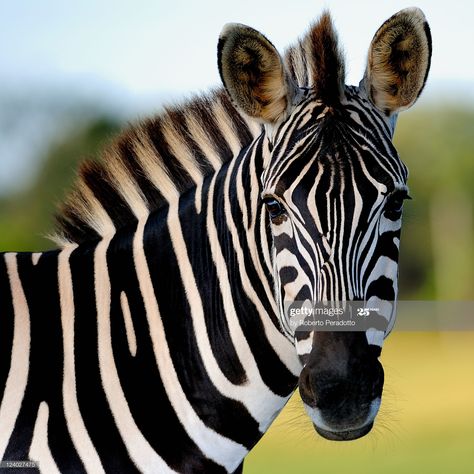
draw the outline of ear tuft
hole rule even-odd
[[[389,18],[379,29],[374,36],[369,50],[367,68],[363,81],[363,85],[369,97],[374,104],[388,116],[408,108],[416,101],[424,87],[430,67],[432,47],[430,29],[422,11],[417,8],[407,8]]]
[[[221,78],[231,98],[238,108],[251,117],[270,123],[278,121],[285,113],[291,103],[292,95],[292,85],[287,75],[279,54],[271,42],[259,32],[247,26],[239,24],[227,24],[223,29],[219,39],[218,48],[218,65]]]

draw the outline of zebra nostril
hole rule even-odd
[[[311,407],[316,407],[316,399],[315,394],[313,388],[312,379],[312,375],[310,371],[304,368],[300,375],[299,382],[299,391],[302,401],[306,404]]]
[[[325,373],[320,373],[313,370],[312,371],[305,367],[301,373],[299,381],[299,387],[300,395],[304,403],[312,407],[322,409],[331,409],[343,403],[350,388],[348,384],[343,380],[329,376]]]

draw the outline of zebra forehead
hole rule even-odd
[[[369,173],[382,188],[389,190],[404,186],[408,175],[407,168],[400,159],[392,143],[390,127],[377,110],[366,100],[359,96],[358,88],[348,85],[345,89],[345,98],[338,106],[330,107],[310,97],[305,99],[307,103],[294,112],[300,117],[291,117],[288,121],[300,124],[291,128],[282,123],[281,130],[276,131],[272,154],[263,177],[263,184],[267,194],[283,195],[288,189],[296,189],[295,182],[306,186],[321,173],[325,175],[332,175],[331,179],[332,185],[357,179],[356,169],[363,169],[365,173]],[[303,120],[302,117],[310,115],[312,118]]]

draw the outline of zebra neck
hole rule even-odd
[[[63,459],[73,459],[91,472],[94,466],[114,462],[124,466],[143,466],[142,452],[159,473],[164,463],[182,472],[187,464],[198,458],[208,473],[217,465],[233,471],[266,430],[293,392],[301,368],[294,346],[280,331],[272,289],[268,240],[260,197],[260,146],[258,142],[216,174],[137,225],[96,243],[87,243],[38,256],[11,254],[0,260],[0,325],[2,360],[10,363],[0,363],[0,394],[4,392],[0,416],[9,420],[0,439],[0,454],[9,459],[26,459],[31,445],[35,445],[33,423],[44,416],[62,420],[50,429],[60,431],[67,446],[51,445],[52,456],[60,469]],[[158,420],[167,420],[173,430],[156,429]],[[186,446],[186,452],[170,450],[168,446]],[[12,422],[22,418],[26,426]],[[201,206],[196,206],[198,193]],[[34,415],[25,418],[25,411]]]

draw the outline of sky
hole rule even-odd
[[[281,51],[303,33],[309,24],[326,7],[332,12],[347,57],[348,83],[358,83],[363,73],[368,46],[373,35],[382,22],[398,10],[414,4],[404,1],[290,0],[245,0],[233,1],[201,0],[197,1],[169,0],[82,0],[78,2],[66,2],[62,0],[0,0],[0,82],[21,89],[25,85],[53,85],[89,88],[115,89],[125,94],[150,95],[169,92],[180,94],[219,84],[216,62],[216,42],[222,27],[227,22],[245,23],[263,32]],[[429,85],[449,84],[453,87],[474,87],[474,62],[469,54],[466,61],[465,53],[474,43],[472,20],[474,16],[474,2],[467,0],[462,1],[414,0],[415,4],[424,10],[432,29],[434,49]]]

